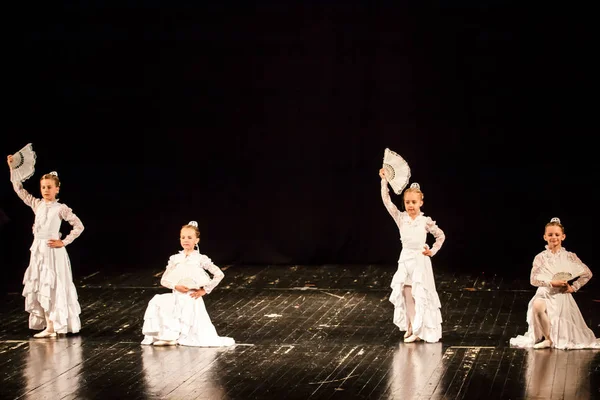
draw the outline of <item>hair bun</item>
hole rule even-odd
[[[420,186],[419,183],[415,182],[411,184],[410,187],[411,188],[420,190]]]
[[[198,223],[195,221],[190,221],[188,224],[188,225],[196,227],[198,227]]]
[[[557,217],[555,217],[551,219],[550,222],[553,223],[558,223],[560,224],[561,222],[559,218]]]

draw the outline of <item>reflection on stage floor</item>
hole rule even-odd
[[[533,292],[527,281],[507,280],[499,277],[467,276],[437,273],[436,279],[443,308],[443,337],[440,343],[402,343],[402,333],[392,325],[392,306],[388,299],[393,266],[329,266],[310,267],[242,266],[225,267],[226,278],[216,290],[205,298],[207,309],[219,334],[234,337],[238,344],[230,348],[159,347],[140,345],[144,309],[152,296],[166,291],[158,286],[160,271],[106,275],[99,273],[91,274],[76,282],[82,308],[82,330],[79,334],[50,339],[33,339],[18,289],[4,296],[0,334],[2,398],[11,399],[211,399],[522,399],[537,398],[592,399],[600,397],[600,350],[522,350],[508,347],[508,339],[526,330],[525,311]],[[597,336],[600,322],[599,303],[591,281],[587,288],[576,294],[576,300],[586,320]]]

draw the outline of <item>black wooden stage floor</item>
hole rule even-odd
[[[8,399],[331,399],[600,399],[600,350],[522,350],[508,347],[508,339],[526,331],[525,314],[526,306],[533,293],[526,276],[521,280],[508,280],[497,277],[455,275],[436,271],[436,281],[443,308],[443,339],[437,344],[418,343],[403,344],[401,333],[393,325],[389,285],[396,266],[235,266],[224,268],[226,277],[215,291],[205,298],[206,306],[219,334],[233,337],[238,344],[230,349],[140,346],[143,316],[147,303],[154,294],[168,291],[158,286],[160,271],[108,275],[100,272],[78,279],[76,283],[82,308],[82,332],[55,339],[33,339],[28,327],[19,286],[4,296],[0,334],[1,397]],[[575,298],[589,326],[600,336],[600,303],[595,277]]]

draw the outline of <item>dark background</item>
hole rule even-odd
[[[118,272],[161,268],[178,248],[178,228],[190,220],[198,220],[202,233],[201,250],[219,264],[394,264],[401,249],[397,229],[380,200],[378,174],[385,146],[399,152],[409,163],[425,194],[424,214],[431,216],[445,232],[448,240],[434,260],[434,267],[458,272],[496,274],[527,279],[533,257],[544,248],[543,227],[552,217],[560,217],[566,227],[566,246],[595,271],[597,152],[594,142],[598,130],[596,92],[591,89],[598,70],[592,16],[583,9],[513,5],[509,2],[440,2],[417,6],[400,3],[288,3],[241,5],[209,5],[174,1],[167,4],[123,2],[113,6],[93,1],[85,9],[64,2],[53,9],[13,15],[9,45],[5,50],[4,128],[0,143],[3,158],[31,141],[38,156],[35,175],[24,186],[38,197],[40,175],[56,169],[62,180],[61,198],[82,220],[87,230],[68,248],[76,276],[99,270]],[[9,290],[17,291],[28,261],[33,213],[13,193],[6,166],[4,184],[0,185],[0,207],[9,220],[1,226],[0,260]],[[391,194],[399,206],[401,197]]]

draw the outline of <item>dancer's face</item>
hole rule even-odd
[[[547,242],[549,249],[559,249],[562,245],[562,243],[565,239],[566,235],[562,231],[561,227],[557,226],[549,226],[545,228],[544,240]]]
[[[57,193],[58,195],[59,189],[55,183],[52,179],[42,179],[40,182],[40,190],[43,198],[47,201],[54,201],[56,198]]]
[[[182,228],[180,234],[180,243],[184,251],[188,252],[194,250],[195,245],[199,242],[199,238],[196,236],[196,232],[190,228]]]
[[[423,204],[420,193],[412,192],[406,192],[404,195],[404,205],[407,212],[409,216],[413,217],[417,216],[420,212],[420,208]]]

